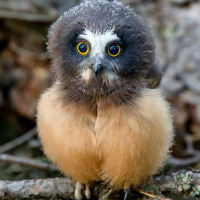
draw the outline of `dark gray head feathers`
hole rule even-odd
[[[134,94],[136,95],[140,93],[140,88],[147,87],[149,86],[145,84],[145,80],[153,77],[157,77],[158,72],[155,69],[155,44],[149,29],[142,19],[133,12],[133,10],[117,1],[109,2],[105,0],[98,0],[88,1],[88,0],[66,12],[52,25],[49,31],[49,44],[48,49],[53,62],[53,66],[57,77],[62,83],[67,88],[74,92],[74,90],[78,90],[88,95],[115,95],[111,93],[116,93],[115,99],[118,93],[121,97],[125,94],[124,98],[127,98]],[[120,56],[112,60],[107,57],[107,62],[116,64],[116,69],[115,73],[118,75],[118,79],[114,81],[114,85],[105,84],[99,80],[95,80],[91,81],[90,85],[87,85],[81,81],[77,67],[84,59],[77,54],[75,49],[77,42],[77,37],[87,29],[95,33],[103,33],[111,29],[120,38],[123,51]],[[152,70],[154,74],[148,72]],[[158,83],[160,80],[160,76],[159,74]],[[153,65],[153,70],[151,69]]]

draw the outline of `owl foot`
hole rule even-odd
[[[77,182],[76,185],[75,191],[74,195],[76,200],[82,200],[83,198],[82,191],[84,187],[84,184],[83,184],[79,182]],[[88,185],[85,185],[84,194],[86,198],[86,199],[90,199],[91,197],[91,193],[90,189]]]
[[[89,199],[91,198],[91,193],[90,188],[87,184],[85,187],[84,193],[86,198]]]
[[[79,200],[83,199],[82,191],[83,187],[83,184],[78,182],[76,184],[75,191],[74,195],[76,200]]]
[[[125,200],[126,200],[130,191],[129,187],[128,189],[125,190],[124,199]]]

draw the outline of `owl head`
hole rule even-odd
[[[98,0],[88,1],[88,0],[66,12],[51,26],[48,36],[48,48],[57,80],[64,89],[83,94],[95,96],[124,96],[131,94],[138,94],[140,89],[144,86],[144,81],[148,75],[149,71],[155,60],[155,44],[149,29],[142,19],[133,12],[133,10],[119,2],[115,1],[109,2],[105,0]]]

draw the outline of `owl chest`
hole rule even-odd
[[[123,146],[127,146],[127,147],[132,144],[130,144],[130,138],[126,136],[129,135],[134,135],[134,128],[130,126],[132,126],[132,122],[134,118],[129,116],[129,113],[126,112],[126,109],[122,108],[118,109],[111,108],[111,109],[104,111],[106,110],[97,110],[97,115],[92,117],[90,116],[86,116],[82,122],[83,127],[87,126],[88,130],[90,130],[86,135],[90,134],[89,135],[89,137],[84,138],[88,141],[84,144],[86,144],[90,143],[90,150],[94,151],[96,155],[101,157],[99,158],[100,160],[103,153],[104,155],[103,150],[106,145],[108,148],[113,147],[117,145],[116,149],[117,148],[119,149]],[[126,114],[123,113],[125,112]]]
[[[76,181],[81,182],[86,184],[95,180],[102,179],[107,182],[111,180],[110,184],[122,188],[133,184],[138,185],[148,174],[152,174],[162,165],[163,161],[166,157],[173,135],[173,131],[170,114],[167,105],[162,99],[156,91],[150,90],[146,90],[146,95],[139,101],[132,105],[125,105],[117,107],[109,104],[106,109],[98,109],[96,113],[91,113],[91,109],[73,103],[63,104],[58,101],[58,96],[56,88],[51,88],[41,97],[38,109],[38,125],[39,135],[44,147],[45,153],[65,174],[70,176]],[[126,180],[130,180],[129,184]]]

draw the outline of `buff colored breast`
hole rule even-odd
[[[59,169],[74,180],[88,185],[95,181],[100,180],[109,181],[112,186],[119,189],[142,184],[147,178],[158,171],[162,167],[165,160],[168,155],[168,151],[173,139],[173,132],[171,118],[168,105],[157,90],[144,89],[141,97],[133,104],[116,107],[112,105],[105,109],[100,100],[98,103],[98,111],[96,116],[89,111],[86,107],[81,107],[73,103],[69,104],[62,102],[57,87],[53,86],[42,95],[38,107],[38,124],[39,136],[43,144],[45,154],[59,167]]]

